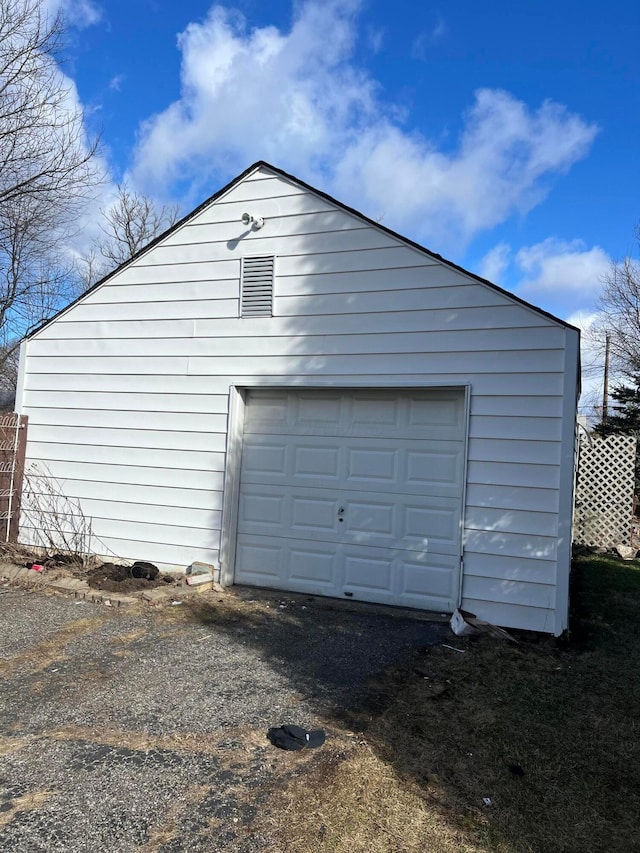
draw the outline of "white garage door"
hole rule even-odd
[[[235,582],[253,585],[450,612],[457,604],[460,564],[460,528],[464,465],[465,412],[463,391],[250,391],[247,400],[242,458]]]

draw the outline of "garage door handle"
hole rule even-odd
[[[344,514],[345,510],[344,507],[339,507],[338,510],[338,515],[340,515]]]

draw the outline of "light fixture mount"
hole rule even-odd
[[[260,230],[264,225],[265,221],[263,217],[255,217],[247,212],[242,214],[241,221],[245,226],[250,227],[254,230]]]

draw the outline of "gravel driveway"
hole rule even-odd
[[[349,712],[362,701],[368,680],[386,666],[402,661],[408,650],[441,641],[448,633],[448,626],[374,608],[345,609],[341,603],[243,590],[221,596],[211,593],[178,607],[117,610],[72,599],[6,588],[0,590],[0,850],[21,853],[86,851],[92,853],[251,851],[274,850],[267,839],[251,830],[257,809],[268,808],[270,792],[288,776],[301,773],[317,752],[289,753],[274,749],[265,738],[267,728],[287,722],[327,729],[327,747],[348,735]]]

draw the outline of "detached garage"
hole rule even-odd
[[[579,334],[576,329],[394,233],[274,167],[260,161],[31,336],[23,345],[17,411],[30,417],[26,458],[40,477],[53,477],[91,520],[94,552],[184,568],[196,559],[219,566],[221,581],[448,612],[459,605],[496,624],[560,634],[567,626]],[[24,507],[21,540],[36,542],[33,516]]]

